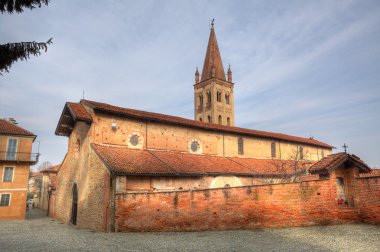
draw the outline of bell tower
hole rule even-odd
[[[232,72],[229,65],[227,73],[227,80],[224,70],[218,46],[214,28],[214,20],[211,25],[210,35],[201,76],[200,76],[197,68],[195,73],[194,96],[194,112],[195,120],[211,123],[230,126],[234,126],[234,97],[233,90],[234,84],[232,81]]]

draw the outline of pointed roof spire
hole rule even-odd
[[[203,68],[202,72],[201,81],[202,81],[215,77],[222,80],[226,80],[226,79],[222,62],[219,50],[215,33],[214,28],[214,19],[213,19],[211,24],[211,28],[210,35]]]

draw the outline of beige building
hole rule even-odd
[[[30,166],[37,163],[39,154],[32,153],[32,145],[36,137],[34,134],[16,125],[14,120],[10,120],[0,119],[0,202],[0,219],[25,219],[27,195],[28,189],[28,182]]]

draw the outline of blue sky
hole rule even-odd
[[[14,117],[20,125],[36,133],[40,142],[41,161],[61,162],[67,149],[67,138],[53,135],[65,101],[79,102],[85,90],[85,98],[120,106],[179,116],[193,119],[193,92],[194,72],[196,67],[202,68],[209,34],[209,21],[215,17],[215,28],[224,67],[231,65],[235,87],[235,114],[236,126],[307,137],[312,136],[337,147],[337,151],[341,151],[343,143],[349,144],[348,151],[359,156],[371,166],[380,166],[380,1],[361,0],[357,1],[244,1],[89,1],[52,1],[48,6],[18,14],[0,14],[0,43],[23,41],[46,41],[52,36],[54,44],[50,46],[47,53],[13,65],[9,72],[0,77],[0,117]]]

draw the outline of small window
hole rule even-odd
[[[75,150],[78,154],[80,150],[80,140],[81,139],[77,138],[75,148]]]
[[[222,122],[222,116],[220,114],[218,118],[218,122],[221,126]]]
[[[202,118],[198,118],[200,119],[198,120],[202,122]]]
[[[244,138],[240,137],[238,139],[238,154],[243,155],[244,153],[244,144],[243,139]]]
[[[229,104],[230,102],[230,95],[228,94],[226,94],[225,97],[226,104]]]
[[[0,194],[0,206],[10,206],[10,194]]]
[[[230,126],[230,119],[231,118],[227,117],[227,125]]]
[[[325,157],[324,152],[324,150],[322,150],[321,153],[322,158],[324,158]]]
[[[3,182],[12,182],[13,180],[13,176],[14,168],[12,167],[6,167],[4,168],[3,177]]]
[[[299,149],[299,154],[301,155],[299,155],[301,160],[304,159],[304,153],[302,145]]]
[[[188,148],[190,153],[199,154],[203,153],[202,152],[202,145],[200,141],[201,140],[195,139],[191,139],[188,143]]]
[[[210,105],[211,102],[211,93],[209,90],[207,93],[207,100]]]
[[[131,136],[130,139],[130,144],[134,146],[137,146],[139,142],[139,136],[136,134],[135,134]]]
[[[199,105],[202,106],[203,106],[203,96],[201,93],[199,96]]]
[[[16,159],[17,143],[17,139],[8,139],[8,143],[7,150],[6,159],[9,160],[14,160]]]
[[[206,117],[208,118],[208,122],[211,123],[211,116]]]
[[[222,98],[222,94],[219,90],[217,93],[217,101],[219,102],[223,101],[222,100],[221,96]]]
[[[191,149],[193,152],[197,152],[199,148],[199,143],[196,141],[192,141],[191,145]]]
[[[274,158],[276,157],[276,147],[275,142],[272,142],[271,145],[271,157]]]

